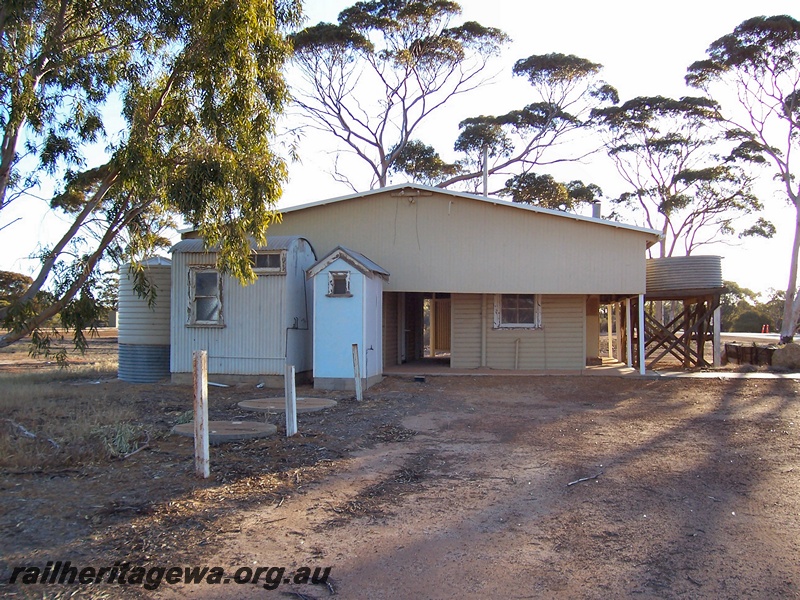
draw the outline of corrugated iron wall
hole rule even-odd
[[[415,197],[401,197],[387,193],[284,213],[282,223],[270,226],[274,233],[302,235],[311,241],[320,256],[341,244],[361,253],[388,270],[391,275],[385,291],[473,293],[525,293],[530,289],[549,294],[637,294],[645,291],[644,256],[647,242],[653,235],[594,222],[579,221],[563,216],[530,212],[514,207],[434,193]]]
[[[170,370],[170,317],[171,271],[169,259],[156,258],[144,261],[147,278],[156,289],[155,303],[150,307],[147,298],[140,297],[134,289],[134,279],[129,273],[129,264],[122,265],[120,269],[118,333],[119,337],[118,376],[121,380],[136,383],[145,383],[154,382],[169,376]]]
[[[230,276],[224,276],[222,282],[222,308],[224,327],[199,327],[187,326],[189,302],[189,282],[188,273],[190,266],[213,265],[213,256],[200,253],[175,253],[173,257],[172,334],[171,369],[173,373],[192,372],[191,357],[194,350],[208,350],[208,373],[282,375],[285,362],[285,345],[284,300],[287,277],[283,275],[258,277],[255,283],[245,288]]]
[[[646,265],[647,289],[648,293],[682,290],[691,290],[721,288],[723,284],[721,257],[709,255],[698,255],[694,256],[685,256],[648,259]]]

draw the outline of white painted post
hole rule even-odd
[[[356,397],[357,401],[362,401],[363,398],[362,389],[360,367],[358,344],[352,344],[353,361],[354,369],[354,378]]]
[[[286,436],[291,437],[297,433],[296,391],[295,376],[295,369],[294,365],[285,365],[285,396]]]
[[[638,326],[639,358],[639,371],[641,375],[645,375],[646,370],[645,363],[645,347],[646,343],[645,334],[645,305],[644,307],[645,298],[644,294],[639,294]]]
[[[481,301],[481,344],[480,367],[487,367],[487,335],[488,313],[488,302],[486,294],[482,294]]]
[[[208,389],[207,366],[207,351],[193,351],[194,412],[195,473],[199,478],[209,478],[210,474],[208,415]]]
[[[714,310],[713,323],[714,328],[713,335],[713,363],[714,367],[721,367],[721,339],[720,335],[721,323],[721,307],[719,306]]]
[[[626,325],[626,351],[627,365],[629,368],[633,368],[632,357],[632,329],[631,306],[630,298],[626,298],[625,301]]]
[[[607,330],[608,352],[608,358],[614,358],[613,347],[613,324],[614,304],[607,304]]]
[[[616,357],[619,362],[623,362],[622,335],[622,304],[618,303],[616,306],[615,318],[616,334],[617,350]]]

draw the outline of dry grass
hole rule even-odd
[[[3,368],[0,374],[0,468],[15,471],[28,471],[62,469],[99,461],[130,451],[144,435],[141,428],[130,423],[135,417],[133,410],[104,383],[115,380],[117,375],[116,339],[91,344],[86,354],[75,356],[67,368],[60,368],[47,359],[28,358],[24,342],[3,350]]]
[[[25,373],[0,373],[0,413],[5,416],[0,420],[0,469],[44,469],[61,468],[104,459],[131,450],[130,445],[139,437],[135,426],[129,424],[135,415],[132,409],[107,392],[106,387],[99,383],[98,376],[108,378],[113,372],[106,366],[93,365],[64,371]],[[124,443],[125,431],[129,440]]]

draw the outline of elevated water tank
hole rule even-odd
[[[147,298],[140,297],[134,289],[134,278],[129,273],[129,265],[125,264],[120,267],[119,300],[118,305],[118,330],[119,348],[118,377],[122,380],[135,383],[146,383],[158,381],[170,376],[170,304],[171,282],[171,261],[163,257],[154,257],[143,261],[147,278],[156,288],[155,303],[150,307]]]
[[[646,266],[646,287],[647,293],[653,293],[689,290],[705,290],[723,288],[723,282],[720,256],[697,255],[648,259]]]

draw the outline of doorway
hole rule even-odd
[[[435,361],[439,364],[449,366],[451,345],[451,317],[450,294],[446,293],[418,292],[384,292],[384,366],[389,366],[421,361]]]
[[[424,358],[449,358],[451,349],[451,300],[449,294],[441,293],[433,293],[423,299],[424,335]]]

